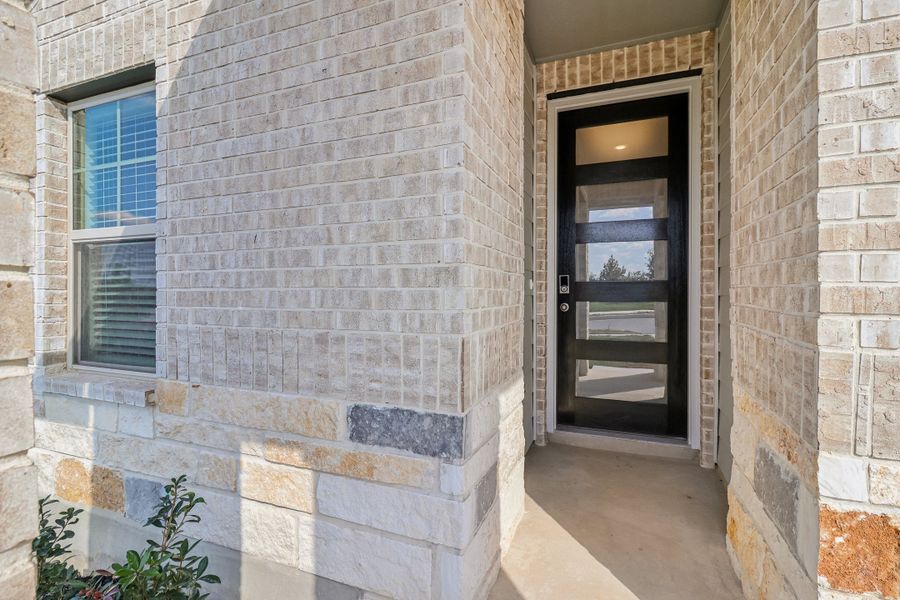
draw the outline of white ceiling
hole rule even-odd
[[[526,41],[534,59],[538,63],[575,55],[714,28],[726,0],[525,0]]]

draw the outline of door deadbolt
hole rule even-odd
[[[569,309],[569,304],[567,303],[561,303],[559,307],[561,312],[567,312]]]

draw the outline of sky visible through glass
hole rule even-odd
[[[644,271],[647,266],[647,255],[653,248],[653,241],[641,241],[639,242],[620,242],[608,244],[602,244],[596,243],[588,245],[588,257],[589,275],[599,274],[605,262],[612,254],[622,267],[629,271]],[[653,208],[649,206],[640,206],[636,207],[603,209],[592,210],[589,213],[589,222],[600,222],[623,221],[653,218]]]

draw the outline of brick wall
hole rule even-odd
[[[498,390],[508,390],[505,403],[490,406],[490,424],[496,418],[500,432],[497,471],[502,545],[506,549],[524,509],[523,363],[524,253],[523,158],[524,15],[522,0],[470,0],[465,3],[466,41],[466,71],[464,161],[466,176],[463,213],[466,217],[465,262],[469,271],[465,321],[467,330],[463,354],[463,399],[465,408],[476,406],[473,412],[485,421],[488,411],[477,407]]]
[[[713,31],[694,34],[544,63],[536,66],[537,89],[536,96],[535,283],[536,358],[535,363],[535,432],[537,443],[546,443],[547,345],[555,342],[546,338],[547,290],[547,153],[554,150],[547,148],[547,94],[555,92],[701,68],[702,107],[701,126],[701,248],[700,297],[701,423],[701,462],[706,466],[713,466],[715,459],[715,228],[716,217],[714,145],[715,119],[714,74],[715,68]]]
[[[818,307],[816,193],[817,180],[816,149],[817,76],[816,63],[816,3],[803,0],[762,1],[734,0],[731,4],[733,113],[732,119],[731,306],[732,367],[735,410],[731,441],[734,460],[729,489],[728,546],[748,598],[815,598],[816,551],[818,527],[816,461],[817,433],[817,370],[816,327]]]
[[[519,519],[523,501],[521,336],[522,272],[522,7],[520,2],[381,2],[363,6],[334,2],[239,4],[214,2],[142,2],[111,11],[71,1],[35,4],[42,74],[39,104],[38,266],[39,270],[36,450],[40,489],[92,510],[78,541],[79,563],[102,567],[145,537],[137,528],[164,479],[182,472],[209,502],[203,521],[193,533],[207,540],[228,596],[257,597],[310,586],[353,596],[366,592],[400,598],[466,598],[482,594],[497,572],[500,549]],[[67,370],[67,147],[65,106],[50,98],[58,90],[148,62],[156,66],[158,129],[158,316],[156,381]]]
[[[818,398],[819,426],[818,490],[821,495],[820,521],[821,541],[818,570],[821,598],[858,598],[867,592],[883,598],[900,598],[900,374],[900,223],[898,219],[900,188],[900,4],[887,0],[820,1],[818,5],[819,166],[818,233],[820,294]]]
[[[34,337],[31,325],[33,310],[33,287],[30,272],[34,262],[32,247],[34,210],[35,138],[32,124],[35,112],[33,94],[36,84],[36,51],[32,19],[20,1],[1,0],[0,5],[0,150],[0,296],[0,587],[13,598],[34,598],[35,574],[30,555],[32,538],[36,536],[38,527],[35,470],[26,453],[34,444],[31,401],[31,360],[34,349]]]
[[[421,11],[414,5],[384,2],[348,12],[340,3],[272,4],[265,10],[250,4],[228,9],[191,3],[169,12],[167,39],[173,41],[160,80],[160,286],[159,375],[173,379],[247,389],[311,394],[450,411],[460,411],[466,278],[463,150],[465,65],[462,52],[464,27],[462,6],[440,1]]]

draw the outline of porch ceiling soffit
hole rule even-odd
[[[525,0],[525,28],[526,42],[536,64],[573,56],[715,28],[727,0]]]

